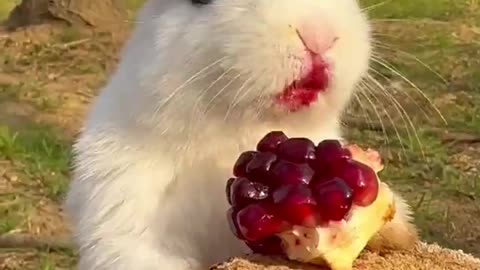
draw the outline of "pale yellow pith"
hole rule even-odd
[[[284,248],[290,260],[294,260],[321,265],[327,265],[333,270],[350,270],[355,260],[366,246],[369,240],[383,227],[385,223],[392,219],[395,213],[394,196],[387,185],[384,183],[380,183],[378,196],[374,203],[367,207],[360,207],[356,206],[352,209],[351,214],[347,221],[333,223],[326,227],[309,228],[298,226],[294,227],[291,231],[285,232],[279,235],[284,241]]]

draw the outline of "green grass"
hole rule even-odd
[[[7,177],[12,183],[12,188],[0,189],[0,230],[0,234],[12,232],[22,229],[28,229],[30,222],[38,223],[38,219],[42,219],[43,212],[41,204],[52,204],[44,199],[60,204],[67,189],[70,157],[70,144],[66,142],[56,130],[42,125],[23,126],[21,130],[14,131],[6,126],[0,126],[0,161],[12,161],[11,169]],[[46,259],[41,269],[53,269]],[[51,226],[61,226],[61,224],[52,224]],[[55,220],[50,221],[46,218],[47,223]]]
[[[466,5],[466,1],[458,0],[460,1],[444,0],[360,0],[364,7],[372,7],[373,13],[376,18],[391,19],[400,19],[404,20],[409,19],[424,19],[426,18],[436,20],[448,20],[460,16],[465,9]]]
[[[18,0],[4,0],[0,1],[0,21],[1,21],[7,18],[9,13],[20,1]]]
[[[0,126],[0,159],[15,160],[21,169],[20,173],[24,174],[29,179],[40,181],[48,196],[54,199],[59,199],[65,192],[68,185],[68,181],[70,154],[70,144],[63,140],[56,131],[49,127],[39,126],[35,125],[15,132],[11,130],[6,126]]]
[[[387,166],[381,176],[403,194],[415,209],[416,222],[420,227],[426,240],[438,242],[448,247],[463,248],[470,252],[480,252],[480,245],[474,243],[469,235],[473,230],[477,233],[475,237],[479,237],[480,232],[469,225],[479,221],[478,217],[480,213],[480,173],[473,173],[464,165],[459,165],[453,157],[460,155],[470,156],[474,161],[480,161],[480,153],[478,145],[463,144],[451,145],[442,141],[442,133],[437,130],[477,134],[480,129],[480,45],[480,33],[474,29],[480,25],[480,9],[467,0],[452,1],[448,0],[362,0],[363,7],[373,6],[369,13],[375,24],[375,38],[379,45],[375,47],[376,56],[388,64],[388,68],[377,63],[372,66],[382,75],[375,76],[385,87],[393,82],[401,86],[394,92],[390,92],[406,112],[402,114],[388,98],[383,98],[381,89],[375,89],[372,94],[384,102],[377,102],[376,110],[380,113],[389,112],[390,118],[382,116],[380,120],[389,126],[387,136],[381,132],[353,129],[349,130],[349,135],[352,140],[379,148],[386,160]],[[377,116],[372,108],[367,108],[368,116],[378,123]],[[431,103],[440,111],[447,123],[443,122]],[[414,129],[408,124],[407,117],[413,121]],[[412,84],[403,79],[399,74],[408,79]],[[392,125],[399,130],[397,135]],[[429,96],[430,102],[422,96]],[[374,4],[384,3],[373,8]]]
[[[125,0],[126,7],[129,9],[134,11],[137,10],[144,4],[145,0]]]

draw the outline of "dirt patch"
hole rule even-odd
[[[73,257],[67,254],[57,253],[51,253],[47,252],[41,253],[35,250],[14,251],[13,250],[9,252],[4,252],[0,253],[0,269],[5,270],[23,270],[56,269],[60,270],[65,269],[72,269],[72,266],[75,260]]]
[[[70,233],[65,217],[58,201],[54,201],[47,196],[42,183],[18,172],[12,163],[4,160],[0,162],[2,170],[0,176],[0,194],[3,198],[0,202],[0,209],[5,220],[10,218],[14,224],[15,228],[8,233],[17,233],[47,237],[57,237],[61,238],[68,237]]]
[[[480,143],[470,144],[458,145],[455,147],[458,152],[451,157],[451,161],[454,166],[463,171],[473,179],[479,183],[476,184],[480,185]]]
[[[104,82],[106,77],[114,68],[117,61],[117,54],[125,37],[118,33],[113,34],[101,32],[84,31],[49,25],[40,25],[13,32],[0,32],[0,46],[2,50],[0,57],[0,85],[4,86],[0,91],[0,102],[13,101],[19,104],[14,110],[22,111],[21,115],[29,118],[33,122],[41,122],[60,127],[65,131],[66,135],[71,137],[75,136],[82,123],[90,102]],[[14,116],[12,120],[2,119],[10,124],[16,121]],[[13,105],[9,104],[8,110],[12,110]]]
[[[478,257],[480,257],[480,250],[479,246],[480,238],[480,226],[478,226],[480,219],[480,206],[475,204],[470,198],[462,198],[460,197],[455,200],[450,199],[446,199],[439,201],[434,201],[430,204],[434,206],[430,210],[434,212],[436,216],[435,220],[431,220],[431,225],[423,229],[425,234],[432,235],[442,235],[440,243],[445,246],[456,249],[461,249]]]
[[[117,52],[122,46],[118,39],[119,34],[97,33],[73,30],[69,28],[46,25],[40,25],[11,32],[0,32],[0,122],[0,126],[6,126],[13,131],[31,127],[33,123],[56,127],[60,132],[59,136],[73,140],[78,132],[90,104],[108,75],[113,69],[117,60]],[[61,198],[53,198],[49,189],[56,188],[47,186],[48,174],[40,179],[26,173],[24,164],[18,160],[0,160],[0,212],[2,216],[0,223],[0,232],[8,231],[9,235],[25,234],[40,239],[69,239],[70,235],[69,225],[61,208]],[[71,253],[34,249],[22,249],[16,250],[0,250],[0,269],[24,270],[35,269],[70,269],[76,257]]]

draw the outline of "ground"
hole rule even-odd
[[[458,248],[480,256],[480,129],[480,28],[480,3],[476,0],[362,0],[363,4],[374,21],[375,53],[370,79],[366,79],[345,118],[345,129],[350,139],[361,144],[377,148],[385,158],[386,166],[380,177],[390,183],[406,197],[415,210],[415,221],[421,229],[423,238],[453,248]],[[0,236],[25,235],[59,242],[69,236],[68,225],[59,206],[68,186],[71,151],[71,146],[91,101],[114,68],[123,36],[106,33],[87,33],[72,28],[41,25],[12,33],[0,31],[0,142]],[[41,269],[72,269],[77,253],[56,243],[49,247],[0,249],[0,269],[16,270]],[[0,0],[0,19],[12,6]]]

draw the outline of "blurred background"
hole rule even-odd
[[[421,229],[424,239],[480,256],[480,2],[476,0],[359,0],[374,23],[375,50],[370,74],[362,83],[344,119],[345,129],[349,138],[361,144],[378,148],[385,159],[386,168],[381,177],[392,185],[406,197],[415,210],[415,221]],[[0,269],[34,270],[73,269],[77,254],[69,242],[69,227],[64,218],[60,205],[69,183],[71,145],[80,128],[91,101],[105,82],[118,60],[118,52],[134,23],[135,13],[142,0],[0,0],[0,19],[4,23],[0,30]]]

